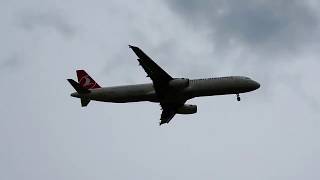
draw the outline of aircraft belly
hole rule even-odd
[[[153,91],[140,89],[136,89],[124,88],[122,89],[112,89],[99,92],[93,92],[90,98],[92,100],[107,102],[122,103],[130,102],[149,101],[155,101],[157,100],[156,95]]]

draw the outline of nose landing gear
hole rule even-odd
[[[241,101],[240,95],[238,94],[236,94],[237,100],[237,101]]]

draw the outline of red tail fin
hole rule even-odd
[[[92,89],[101,88],[87,73],[83,70],[78,70],[76,71],[77,73],[78,81],[81,86],[87,89]]]

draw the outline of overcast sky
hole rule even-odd
[[[52,180],[159,179],[174,180],[179,179],[270,180],[283,180],[320,179],[320,82],[320,4],[318,0],[204,0],[200,1],[184,0],[156,0],[152,1],[100,0],[83,1],[69,0],[31,0],[27,1],[11,0],[1,0],[0,5],[0,78],[2,82],[0,108],[0,180]],[[198,105],[198,114],[186,116],[178,115],[167,125],[159,127],[160,105],[149,103],[118,104],[91,102],[87,108],[81,108],[79,100],[69,96],[73,89],[67,82],[67,78],[76,78],[75,69],[86,69],[101,86],[151,82],[136,61],[134,53],[128,48],[128,44],[139,46],[171,75],[177,77],[199,78],[234,75],[244,75],[260,82],[261,88],[256,91],[242,95],[242,102],[237,102],[234,95],[192,99],[190,103]]]

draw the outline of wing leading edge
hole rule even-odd
[[[149,57],[139,48],[138,47],[129,45],[129,46],[139,58],[138,60],[140,64],[143,68],[147,74],[152,80],[155,84],[159,84],[163,85],[168,83],[169,81],[173,79],[171,76],[158,65]]]

